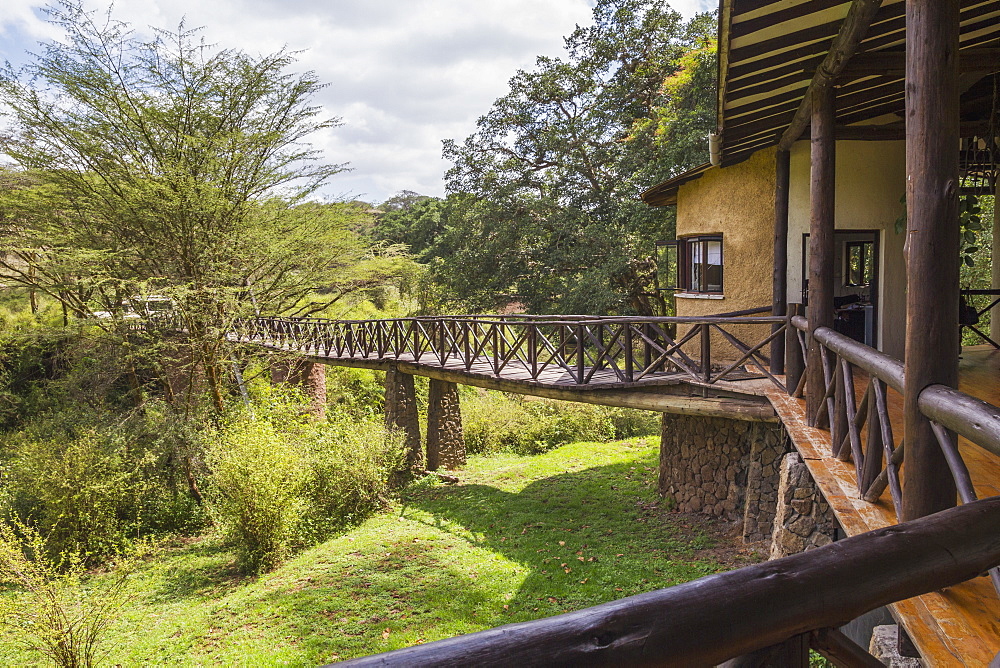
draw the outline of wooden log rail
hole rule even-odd
[[[771,310],[767,307],[718,316],[698,317],[499,316],[492,315],[424,317],[359,321],[334,321],[321,319],[266,317],[241,320],[234,325],[233,339],[330,358],[391,359],[469,370],[486,362],[495,376],[510,368],[526,373],[532,382],[541,382],[543,374],[554,369],[566,373],[577,386],[608,381],[608,370],[617,383],[638,383],[656,374],[675,373],[707,384],[748,377],[747,365],[753,365],[753,375],[766,377],[783,389],[783,383],[770,372],[766,352],[771,341],[784,336],[788,321],[786,316],[756,315]],[[746,330],[747,326],[760,326],[761,340],[749,345],[734,333],[734,326]],[[725,341],[725,350],[712,350],[712,337]],[[680,325],[689,328],[681,335],[674,334]]]
[[[966,581],[1000,564],[1000,497],[993,497],[905,523],[852,537],[811,551],[703,578],[695,581],[532,622],[519,623],[345,662],[344,666],[569,666],[604,665],[709,666],[753,653],[758,657],[790,640],[800,648],[811,647],[841,666],[881,666],[865,651],[835,629],[871,609]]]
[[[904,460],[904,439],[896,439],[887,402],[889,389],[902,395],[905,381],[902,362],[827,328],[818,328],[813,335],[821,345],[824,383],[826,390],[813,421],[814,425],[831,431],[832,457],[854,463],[859,497],[870,503],[877,502],[887,488],[898,517],[902,506],[902,487],[900,481],[900,468]],[[978,500],[970,475],[958,446],[957,436],[961,436],[995,456],[1000,457],[1000,408],[945,386],[932,384],[920,393],[917,403],[921,413],[928,421],[946,460],[962,503],[969,504]],[[800,347],[804,351],[808,323],[804,317],[793,316],[790,323],[798,333]],[[859,403],[855,389],[855,369],[867,374],[867,384]],[[994,586],[1000,595],[1000,568],[989,572]],[[801,396],[803,383],[799,383],[792,395]],[[866,437],[862,443],[862,431],[867,424]]]

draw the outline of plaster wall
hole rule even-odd
[[[905,234],[895,232],[895,222],[906,207],[900,200],[905,190],[905,143],[901,141],[881,142],[837,141],[836,153],[835,227],[839,230],[879,230],[879,282],[877,328],[878,333],[877,348],[902,360],[905,340],[905,266],[902,252]],[[799,141],[793,147],[791,153],[788,255],[788,303],[802,302],[803,248],[803,235],[809,232],[810,216],[809,178],[810,174],[809,141]],[[838,284],[842,284],[842,267],[836,269]]]
[[[678,192],[676,232],[678,238],[702,234],[723,234],[723,298],[684,297],[682,293],[676,297],[677,316],[702,316],[766,306],[772,303],[775,165],[775,150],[767,149],[758,152],[746,161],[729,167],[709,170],[700,178],[681,186]],[[768,329],[765,325],[733,328],[733,333],[744,342],[753,345],[766,336]],[[725,359],[734,355],[735,351],[719,334],[713,336],[713,358]]]

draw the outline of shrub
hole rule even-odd
[[[484,391],[463,397],[463,427],[467,450],[473,454],[488,454],[504,450],[525,454],[542,452],[566,443],[585,440],[606,441],[615,437],[615,428],[606,408],[592,405],[530,398],[494,392]]]
[[[385,506],[390,494],[389,478],[403,466],[404,456],[402,438],[397,434],[387,432],[381,422],[374,419],[352,420],[343,415],[332,415],[329,420],[316,426],[309,438],[309,478],[305,491],[309,505],[308,521],[304,529],[307,539],[318,539],[326,536],[332,530],[345,524],[361,520],[369,513]]]
[[[389,476],[403,464],[402,440],[386,431],[380,420],[331,411],[327,420],[313,424],[301,414],[305,399],[294,390],[261,389],[248,410],[237,413],[211,434],[206,449],[211,482],[210,501],[215,513],[235,543],[244,569],[258,572],[273,568],[295,548],[326,537],[335,529],[363,518],[368,513],[384,506],[389,496]]]
[[[12,439],[12,457],[10,463],[10,503],[15,514],[32,523],[47,539],[46,544],[53,554],[68,553],[78,554],[88,564],[119,550],[128,542],[122,518],[138,495],[134,465],[125,458],[126,443],[117,435],[102,435],[90,429],[76,435],[66,433],[59,436],[41,437],[24,434]]]
[[[655,434],[659,434],[661,426],[661,413],[650,411],[616,407],[606,409],[614,429],[614,439],[625,439]]]
[[[101,649],[108,628],[132,596],[126,584],[131,568],[121,564],[112,572],[98,579],[93,578],[84,586],[82,562],[70,556],[54,560],[44,556],[51,551],[38,533],[22,524],[10,525],[0,521],[0,582],[13,588],[0,599],[0,619],[6,630],[5,635],[28,651],[42,654],[57,665],[72,668],[95,666],[103,655]]]
[[[212,505],[237,548],[241,567],[246,571],[257,572],[272,569],[286,557],[293,537],[305,512],[305,504],[302,493],[308,476],[306,454],[297,440],[283,436],[270,421],[245,415],[231,421],[209,436],[207,459],[213,483]]]

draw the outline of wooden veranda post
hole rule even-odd
[[[835,139],[834,116],[835,92],[832,84],[812,87],[811,156],[810,195],[811,203],[809,258],[808,322],[811,335],[818,327],[833,327],[834,240],[835,210]],[[814,426],[826,389],[820,343],[811,337],[808,350],[806,392],[808,422]]]
[[[957,387],[959,346],[958,323],[959,268],[958,151],[960,133],[958,84],[959,0],[908,0],[906,4],[906,69],[907,275],[907,314],[904,397],[905,467],[902,520],[911,520],[955,505],[956,489],[945,458],[926,419],[920,413],[917,402],[921,390],[934,383]]]
[[[776,156],[775,215],[774,237],[772,315],[782,316],[787,314],[787,253],[790,171],[790,151],[778,150]],[[785,337],[777,337],[770,345],[771,373],[780,374],[785,373]],[[781,326],[775,324],[775,331]]]

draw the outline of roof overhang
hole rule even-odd
[[[722,167],[741,162],[757,151],[778,144],[802,104],[816,71],[826,58],[854,3],[850,0],[720,0],[719,13],[718,133],[721,137]],[[904,111],[904,75],[901,68],[905,43],[905,0],[882,0],[857,47],[857,54],[835,80],[837,127],[866,127],[872,124],[901,127]],[[967,56],[963,62],[963,121],[976,121],[974,108],[983,106],[967,98],[977,82],[1000,69],[1000,58],[989,55],[1000,46],[1000,2],[996,0],[961,0],[960,56]],[[651,206],[676,203],[676,188],[708,171],[704,164],[645,191],[641,197]],[[850,67],[854,60],[864,66]]]

